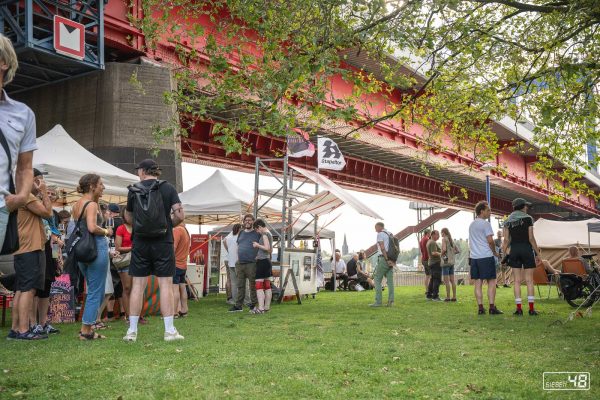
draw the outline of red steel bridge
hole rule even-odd
[[[343,137],[344,127],[324,127],[319,134],[332,137],[338,144],[346,157],[347,165],[343,171],[321,171],[343,186],[357,190],[390,195],[451,207],[471,210],[476,202],[486,198],[485,181],[488,173],[491,184],[491,204],[495,213],[506,214],[511,211],[511,200],[516,197],[523,197],[533,202],[538,215],[553,218],[581,218],[599,214],[596,201],[590,197],[574,195],[557,205],[549,204],[548,199],[550,183],[536,176],[531,167],[536,160],[536,148],[530,145],[528,152],[516,154],[506,150],[497,156],[496,164],[505,168],[508,173],[487,172],[483,166],[471,157],[444,150],[432,151],[423,147],[420,140],[424,134],[423,129],[416,125],[405,128],[401,121],[386,121],[380,123],[356,139]],[[0,0],[0,31],[8,32],[16,45],[22,67],[10,91],[22,91],[103,68],[106,62],[126,62],[142,56],[168,66],[181,67],[175,49],[175,43],[161,38],[154,50],[146,50],[144,34],[130,23],[129,16],[142,17],[141,0]],[[245,135],[251,144],[250,154],[226,154],[223,146],[213,138],[211,121],[195,122],[188,138],[182,138],[181,149],[185,161],[253,171],[256,157],[269,158],[285,148],[284,138],[266,137],[250,132]],[[53,53],[48,46],[51,34],[49,27],[53,12],[85,23],[88,46],[85,59],[78,63]],[[507,118],[492,123],[501,145],[531,140],[532,132],[524,125]],[[363,68],[377,75],[377,66],[363,56],[350,52],[347,59],[347,68]],[[331,86],[334,95],[351,92],[350,84],[339,78],[333,78]],[[587,172],[585,180],[594,189],[600,192],[600,176],[595,172]],[[314,158],[290,159],[291,163],[310,169],[317,164]],[[368,99],[371,104],[383,104],[382,95],[375,94]],[[199,21],[209,33],[215,26],[207,19]],[[423,174],[423,163],[430,163],[429,174]],[[281,169],[281,163],[272,162],[270,168]],[[442,168],[433,167],[434,163],[442,163]],[[467,199],[461,189],[466,189]],[[325,106],[333,107],[337,106],[332,103]],[[445,182],[453,182],[449,187]]]

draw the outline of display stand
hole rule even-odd
[[[301,297],[297,282],[294,274],[292,269],[288,266],[283,283],[281,286],[281,291],[278,299],[278,303],[281,304],[285,295],[285,291],[288,283],[288,280],[291,276],[291,279],[295,292],[297,298],[297,302],[299,305],[302,304],[301,299]]]

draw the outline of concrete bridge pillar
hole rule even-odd
[[[108,162],[131,173],[137,163],[146,158],[156,158],[162,169],[162,177],[175,185],[180,192],[182,188],[181,165],[179,154],[179,141],[174,138],[157,144],[152,134],[154,127],[166,124],[175,114],[176,110],[164,103],[164,93],[172,89],[174,82],[168,69],[154,65],[121,63],[107,63],[105,70],[92,73],[88,75],[63,81],[47,86],[15,94],[11,96],[29,105],[36,115],[38,137],[60,123],[70,135],[88,150]],[[151,148],[156,148],[160,150],[157,157],[152,157]]]

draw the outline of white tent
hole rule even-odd
[[[568,247],[575,246],[586,251],[588,248],[588,223],[600,223],[599,219],[592,219],[577,221],[557,221],[540,218],[534,224],[534,234],[538,245],[542,251],[542,258],[548,260],[553,267],[559,267],[562,259],[568,256]],[[593,253],[600,253],[600,234],[592,233],[589,238],[589,247]]]
[[[238,185],[226,178],[220,170],[216,170],[211,176],[204,181],[188,190],[179,194],[186,216],[186,222],[194,224],[213,224],[216,222],[233,221],[237,222],[242,214],[253,212],[253,195],[239,188]],[[281,220],[281,211],[269,210],[263,208],[259,214],[262,217],[273,216]]]
[[[61,125],[57,125],[47,133],[37,139],[38,150],[34,152],[33,161],[33,167],[49,173],[44,177],[48,185],[55,185],[68,192],[73,192],[82,176],[88,173],[95,173],[101,176],[106,189],[104,199],[110,196],[127,196],[127,186],[140,180],[137,176],[122,170],[99,158],[87,150],[72,138]]]

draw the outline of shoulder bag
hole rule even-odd
[[[87,263],[93,262],[97,256],[97,249],[95,239],[93,234],[89,232],[86,219],[81,220],[85,214],[85,211],[88,205],[92,201],[88,201],[84,206],[78,219],[74,230],[68,240],[66,245],[67,253],[70,256],[74,255],[76,260],[80,262]]]
[[[0,255],[4,255],[11,254],[17,251],[19,248],[18,222],[17,219],[18,211],[17,209],[9,213],[9,217],[7,222],[5,238],[1,248]],[[12,159],[10,150],[6,139],[1,129],[0,130],[0,141],[7,155],[8,162],[9,188],[10,193],[15,194],[16,190],[12,174]]]

